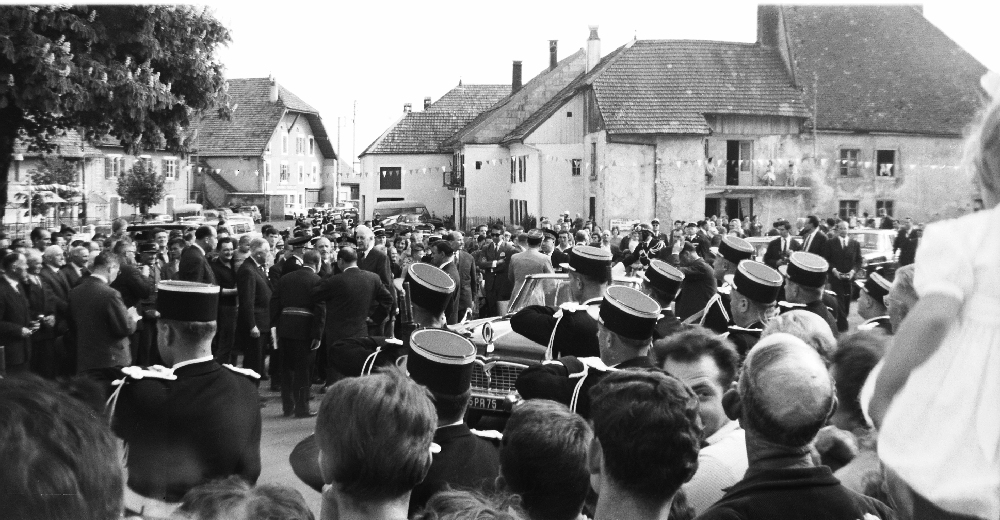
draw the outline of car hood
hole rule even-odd
[[[492,348],[489,347],[483,338],[482,332],[485,322],[470,329],[472,335],[470,339],[475,346],[478,354],[483,356],[501,360],[526,364],[533,364],[541,362],[544,358],[546,347],[535,342],[513,331],[509,319],[498,319],[494,321],[488,321],[493,330],[493,337]]]

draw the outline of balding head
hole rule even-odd
[[[743,427],[771,443],[790,448],[802,448],[809,444],[834,410],[836,403],[833,384],[824,362],[816,350],[797,337],[782,332],[763,338],[750,352],[745,362],[739,384],[739,393],[741,405],[741,422]]]
[[[763,338],[779,333],[786,333],[801,339],[808,345],[814,348],[826,362],[830,360],[836,347],[836,340],[828,323],[820,316],[812,312],[800,309],[790,311],[772,318],[767,324],[761,336]]]

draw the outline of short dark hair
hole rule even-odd
[[[0,260],[0,267],[5,271],[10,270],[13,264],[16,263],[19,258],[24,256],[23,254],[16,252],[12,251],[3,256],[2,260]]]
[[[353,246],[345,246],[338,250],[337,257],[337,261],[343,261],[348,264],[358,262],[358,254]]]
[[[579,515],[590,488],[589,471],[587,466],[588,448],[593,433],[586,421],[563,404],[543,399],[532,399],[515,408],[506,425],[500,451],[501,474],[508,490],[520,496],[524,508],[531,517],[555,520],[572,520]]]
[[[218,238],[217,248],[221,250],[223,244],[232,244],[236,248],[236,242],[233,238],[228,236]]]
[[[430,449],[437,421],[435,411],[427,390],[393,367],[365,377],[343,379],[330,387],[321,404],[316,426],[316,438],[326,474],[349,496],[364,503],[401,497],[424,479],[431,465]]]
[[[819,218],[814,215],[810,215],[807,217],[807,221],[811,224],[810,225],[816,228],[818,228],[820,224]]]
[[[195,233],[195,240],[202,240],[208,237],[213,235],[213,231],[216,235],[217,233],[214,227],[206,225],[201,225],[203,226],[198,227]]]
[[[29,236],[32,242],[40,240],[43,232],[48,231],[40,226],[38,227],[34,227],[31,231]]]
[[[176,237],[169,240],[167,246],[169,248],[175,245],[179,245],[183,248],[187,246],[187,242],[183,238],[179,237]]]
[[[654,342],[653,351],[657,361],[657,365],[661,366],[669,359],[682,362],[695,362],[706,356],[710,356],[717,366],[720,372],[718,382],[723,389],[728,389],[738,376],[740,357],[731,341],[722,338],[702,327],[696,327]]]
[[[0,445],[0,487],[4,496],[4,518],[11,520],[28,520],[42,517],[52,520],[105,520],[119,517],[122,508],[125,479],[117,442],[105,419],[90,406],[37,376],[29,374],[22,377],[0,379],[0,438],[5,439]]]
[[[321,256],[319,252],[313,249],[308,249],[303,254],[303,263],[307,265],[318,265],[322,262]]]
[[[59,232],[55,232],[51,234],[50,239],[50,243],[52,244],[56,244],[59,238],[63,238],[65,236],[61,233]]]
[[[237,475],[226,478],[208,482],[192,488],[185,494],[177,511],[197,520],[223,520],[231,513],[242,510],[244,520],[262,520],[276,518],[291,520],[314,520],[314,515],[300,492],[290,487],[274,484],[263,484],[253,487]]]
[[[268,236],[274,234],[279,234],[276,228],[271,224],[265,224],[261,229],[262,236]]]
[[[453,395],[430,391],[431,395],[439,421],[448,424],[457,422],[462,420],[466,412],[471,395],[471,389],[458,395]]]
[[[454,253],[454,249],[451,244],[451,243],[445,240],[437,240],[431,244],[431,248],[437,248],[438,252],[442,253],[446,256],[452,256]]]
[[[861,424],[865,423],[859,399],[861,390],[869,374],[884,355],[888,336],[879,329],[868,331],[859,331],[839,338],[837,349],[832,356],[831,368],[835,368],[835,383],[839,406],[854,420]]]
[[[693,391],[679,380],[659,370],[641,370],[627,369],[609,373],[590,389],[591,413],[595,435],[600,443],[607,475],[636,498],[652,505],[659,505],[670,499],[695,472],[702,434],[702,429],[698,413],[699,401]]]
[[[103,251],[94,258],[93,265],[94,268],[105,267],[111,268],[109,267],[120,265],[119,256],[109,251]]]

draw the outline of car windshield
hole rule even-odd
[[[526,279],[525,284],[513,300],[508,309],[508,314],[513,314],[531,305],[557,306],[573,300],[567,275],[560,277],[543,277]],[[625,285],[637,289],[639,285],[639,278],[626,278],[620,279],[616,278],[611,284],[616,285]]]
[[[404,214],[399,216],[397,222],[413,223],[417,223],[425,221],[425,217],[423,215],[415,214]]]
[[[881,247],[880,241],[881,235],[877,233],[853,233],[853,238],[858,241],[862,249],[875,250],[879,250]]]

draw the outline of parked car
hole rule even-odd
[[[235,215],[228,219],[223,226],[229,233],[231,237],[237,240],[244,235],[250,234],[256,231],[254,222],[251,217],[243,215]]]
[[[380,222],[387,233],[401,234],[416,230],[425,232],[432,231],[441,224],[441,220],[432,218],[425,214],[401,214],[388,217]]]
[[[898,264],[893,251],[893,243],[897,233],[895,230],[868,229],[855,229],[848,232],[850,238],[858,241],[861,248],[863,263],[863,270],[856,274],[856,279],[864,280],[873,272],[878,269],[887,269],[893,272]],[[859,289],[855,284],[853,294],[854,298],[858,297]]]
[[[243,215],[251,217],[254,223],[258,223],[262,221],[262,216],[259,207],[255,205],[249,205],[247,206],[238,206],[234,208],[234,212],[238,215]]]
[[[763,262],[764,256],[771,241],[779,237],[777,236],[764,236],[762,237],[747,237],[746,239],[755,249],[755,259],[758,261]],[[790,236],[791,240],[791,249],[796,250],[802,246],[802,238],[798,236]]]
[[[134,242],[139,242],[154,241],[156,230],[164,230],[168,232],[175,230],[183,232],[196,230],[197,226],[192,225],[185,223],[166,223],[162,224],[152,223],[129,225],[127,232]]]
[[[543,362],[547,348],[513,331],[510,326],[510,318],[519,311],[531,305],[557,306],[572,299],[568,275],[564,273],[529,275],[516,296],[512,299],[507,313],[503,316],[470,321],[453,328],[467,336],[477,349],[477,358],[473,366],[472,395],[470,402],[470,421],[474,422],[484,414],[507,416],[519,398],[514,386],[516,380],[525,367]],[[641,283],[641,278],[616,276],[611,283],[638,288]]]
[[[168,223],[173,222],[174,218],[173,216],[168,214],[153,213],[149,213],[143,218],[143,223]]]

